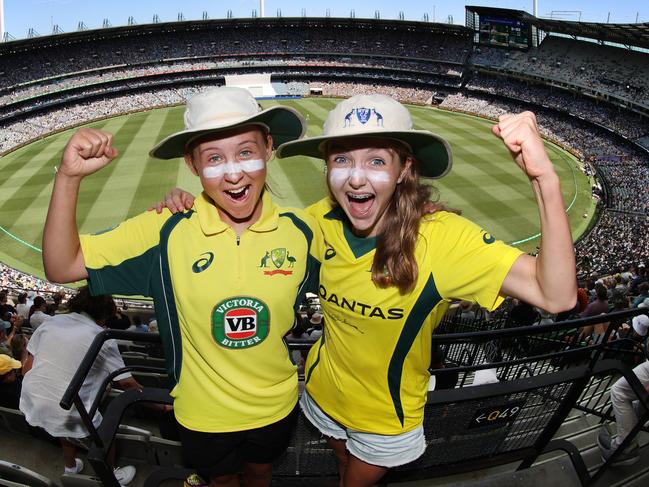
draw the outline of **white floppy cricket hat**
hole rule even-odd
[[[323,135],[289,142],[281,145],[276,152],[278,159],[299,155],[320,158],[324,158],[324,143],[333,139],[344,139],[362,136],[396,140],[403,143],[411,149],[413,154],[420,164],[422,177],[433,178],[441,178],[450,171],[452,164],[452,154],[450,145],[444,138],[429,131],[412,129],[412,118],[407,108],[390,96],[379,94],[357,95],[341,102],[329,113],[323,127]]]
[[[632,318],[632,324],[633,328],[638,335],[642,336],[646,336],[649,329],[649,317],[645,315],[639,315]]]
[[[302,136],[305,130],[305,124],[302,115],[293,108],[281,106],[276,106],[263,110],[249,91],[245,89],[236,87],[220,87],[193,96],[187,101],[184,116],[185,130],[178,132],[167,137],[157,144],[150,152],[150,156],[159,159],[170,159],[184,156],[187,146],[196,139],[212,133],[216,133],[247,125],[258,125],[266,128],[272,137],[274,149],[283,143],[297,139]]]

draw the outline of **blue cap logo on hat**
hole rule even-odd
[[[356,107],[346,114],[344,118],[344,127],[351,126],[353,122],[352,118],[355,114],[359,122],[364,125],[372,118],[372,115],[374,115],[376,119],[376,126],[383,126],[383,117],[376,109],[372,108]]]

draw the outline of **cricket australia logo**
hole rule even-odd
[[[266,251],[264,256],[261,259],[260,264],[258,267],[272,270],[264,270],[264,275],[268,275],[270,276],[278,274],[285,275],[292,275],[293,273],[292,269],[297,259],[291,255],[288,249],[284,248],[276,248],[269,251]],[[272,269],[271,264],[275,267]]]
[[[344,120],[344,127],[350,127],[354,125],[353,119],[354,115],[358,121],[363,125],[367,124],[372,118],[373,115],[377,126],[383,127],[383,116],[373,108],[356,107],[358,108],[353,108],[350,112],[345,115]]]
[[[270,322],[269,309],[265,303],[253,297],[232,297],[217,304],[212,311],[212,334],[216,342],[222,347],[234,349],[250,348],[264,341],[269,334]]]

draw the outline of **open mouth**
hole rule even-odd
[[[225,192],[231,199],[235,201],[239,201],[245,199],[246,197],[249,193],[250,185],[246,185],[246,186],[240,188],[228,190],[225,190]]]
[[[347,197],[351,211],[355,214],[361,216],[367,214],[370,210],[375,199],[375,195],[368,193],[359,194],[355,193],[347,193]]]

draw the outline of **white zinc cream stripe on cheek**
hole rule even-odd
[[[260,159],[255,160],[250,160],[238,162],[229,161],[225,163],[214,166],[208,166],[203,169],[202,173],[205,178],[219,178],[226,174],[235,174],[241,172],[253,172],[261,170],[265,167],[265,162]]]
[[[335,168],[328,171],[329,182],[333,184],[341,184],[351,178],[362,179],[366,179],[373,183],[386,183],[390,182],[390,176],[387,172],[381,171],[367,171],[362,168]]]

